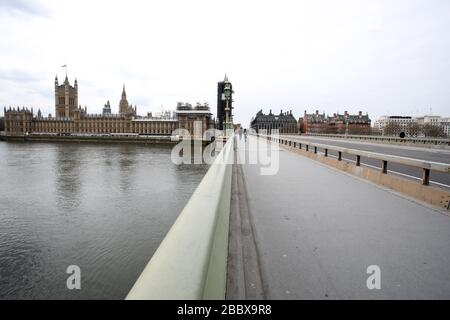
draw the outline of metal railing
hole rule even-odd
[[[309,133],[305,133],[300,136],[308,136],[315,137],[313,136],[322,137],[335,138],[344,139],[363,140],[380,141],[399,142],[403,143],[424,144],[445,145],[450,146],[450,138],[415,138],[407,137],[403,138],[392,136],[379,136],[361,135],[329,134]]]
[[[388,162],[421,168],[423,173],[421,181],[423,185],[430,185],[430,172],[432,171],[450,173],[450,164],[428,161],[405,157],[384,154],[348,148],[323,144],[307,141],[298,141],[289,139],[282,137],[276,138],[271,136],[258,134],[258,136],[281,144],[301,149],[305,148],[308,153],[311,147],[316,155],[319,148],[324,150],[324,156],[329,157],[329,151],[337,152],[338,156],[337,157],[338,161],[342,161],[342,154],[348,154],[356,157],[356,166],[361,166],[361,157],[378,160],[381,161],[382,166],[381,169],[383,174],[388,174]]]

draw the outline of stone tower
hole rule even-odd
[[[129,105],[125,89],[125,85],[124,84],[122,95],[119,106],[119,114],[126,115],[136,115],[137,110],[136,107],[134,109],[132,105]]]
[[[110,101],[108,100],[103,109],[103,115],[109,115],[111,114],[111,110]]]
[[[129,106],[127,99],[125,88],[125,84],[123,87],[123,89],[122,96],[120,101],[119,108],[119,113],[122,114],[127,113]]]
[[[73,118],[78,105],[78,84],[76,78],[73,86],[71,86],[68,79],[66,74],[65,82],[60,86],[58,82],[58,78],[56,75],[55,82],[55,118]]]

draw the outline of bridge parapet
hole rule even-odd
[[[388,174],[388,162],[400,164],[420,168],[423,170],[422,185],[429,185],[430,174],[431,170],[438,172],[450,173],[450,164],[428,161],[405,157],[384,154],[373,152],[342,147],[329,145],[308,141],[297,141],[286,138],[273,138],[272,136],[259,134],[259,136],[271,141],[277,140],[275,142],[301,149],[304,147],[307,152],[312,148],[314,149],[314,153],[317,154],[319,148],[324,150],[324,156],[327,157],[330,150],[338,153],[338,161],[342,161],[342,154],[348,154],[356,157],[356,166],[361,166],[361,157],[365,157],[371,159],[380,160],[382,164],[382,174]]]
[[[131,300],[156,299],[186,300],[209,299],[224,299],[226,290],[226,275],[227,265],[229,221],[231,194],[233,148],[234,138],[229,140],[218,156],[161,244],[131,290],[126,299]]]
[[[375,142],[386,142],[399,143],[422,144],[446,146],[450,146],[450,139],[442,138],[413,138],[409,137],[403,138],[392,136],[378,136],[360,135],[330,134],[306,133],[301,136],[312,136],[334,138],[342,139],[363,140],[367,140]]]

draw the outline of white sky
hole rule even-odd
[[[89,113],[99,113],[107,100],[111,101],[113,112],[117,112],[123,82],[126,86],[129,102],[138,105],[138,114],[164,109],[174,109],[178,101],[209,103],[215,115],[217,84],[227,72],[235,90],[235,121],[247,124],[259,109],[278,111],[292,109],[298,119],[306,109],[311,113],[317,109],[327,113],[363,110],[375,121],[381,114],[423,114],[450,115],[450,0],[403,0],[277,1],[209,0],[202,1],[76,0],[0,0],[0,115],[4,106],[27,106],[41,109],[44,114],[54,113],[54,78],[57,73],[61,83],[64,79],[64,69],[60,66],[67,64],[71,83],[77,77],[79,84],[79,103],[88,106]]]

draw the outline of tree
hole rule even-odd
[[[401,127],[399,123],[393,121],[389,121],[384,128],[383,133],[384,135],[391,136],[395,136],[399,135],[401,131]]]
[[[423,129],[421,125],[420,125],[416,122],[409,122],[407,125],[407,130],[406,130],[410,137],[416,137],[420,136],[423,132]]]
[[[432,137],[441,138],[446,137],[446,135],[443,127],[438,125],[435,125],[428,123],[423,126],[423,132],[426,138],[427,137]]]

